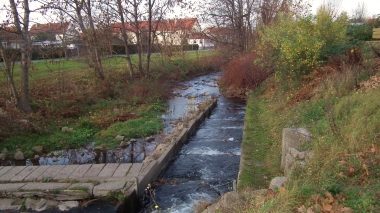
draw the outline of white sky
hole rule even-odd
[[[374,16],[375,15],[380,14],[380,0],[342,0],[341,7],[341,11],[346,11],[350,17],[351,14],[352,16],[352,12],[356,7],[357,9],[358,4],[364,2],[364,4],[366,8],[368,13],[367,15],[370,17]],[[314,14],[319,6],[322,4],[323,0],[309,0],[312,6],[312,10]]]
[[[368,17],[371,17],[375,15],[380,14],[380,0],[342,0],[341,9],[341,11],[346,11],[350,16],[352,12],[358,5],[358,3],[364,2],[365,5],[368,13]],[[0,0],[0,23],[1,21],[2,23],[5,18],[6,12],[2,10],[1,11],[3,5],[9,5],[9,1],[7,0]],[[322,4],[323,0],[308,0],[312,6],[312,10],[314,14],[318,7]],[[35,14],[31,16],[33,17],[33,19],[31,25],[35,22],[44,23],[48,21],[40,15]]]

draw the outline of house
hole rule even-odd
[[[75,29],[75,28],[72,23],[66,22],[60,22],[62,23],[33,24],[29,32],[34,45],[38,45],[45,46],[49,45],[54,46],[62,46],[63,43],[66,43],[73,40],[77,37],[78,33]]]
[[[214,44],[206,34],[202,33],[193,33],[189,35],[188,39],[188,43],[191,44],[197,44],[199,45],[199,49],[209,49],[214,47]]]
[[[6,49],[10,48],[11,49],[19,49],[20,47],[21,39],[20,35],[16,34],[16,30],[14,26],[10,27],[0,28],[0,37],[1,47]]]
[[[152,22],[152,29],[151,29],[154,34],[153,40],[155,44],[177,45],[181,45],[185,41],[189,43],[188,39],[191,34],[200,32],[201,28],[197,19],[195,18],[185,18],[183,19],[174,19],[155,21]],[[135,44],[137,43],[136,34],[138,32],[142,38],[141,39],[142,43],[146,42],[149,26],[147,21],[143,21],[138,23],[138,28],[133,22],[125,23],[125,28],[127,32],[128,38],[130,43]],[[112,25],[112,33],[121,39],[122,37],[122,27],[121,23],[116,23]]]

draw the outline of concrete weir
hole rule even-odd
[[[177,129],[180,133],[175,135],[175,129],[172,134],[172,139],[167,145],[164,149],[160,156],[157,156],[156,159],[146,159],[148,162],[144,162],[140,172],[135,178],[134,186],[126,189],[125,194],[125,198],[124,203],[121,204],[117,210],[117,212],[134,212],[138,209],[139,198],[144,192],[148,185],[150,183],[164,170],[169,163],[172,157],[174,157],[180,151],[182,147],[188,139],[194,132],[217,105],[217,99],[213,99],[212,101],[208,103],[203,109],[201,108],[199,112],[190,118],[189,121],[182,125],[181,129]]]
[[[71,202],[93,198],[102,198],[117,193],[117,196],[124,195],[125,199],[116,208],[116,212],[136,212],[139,205],[139,197],[143,194],[149,183],[153,181],[169,163],[171,158],[177,154],[188,138],[211,112],[213,108],[217,105],[217,100],[213,99],[198,105],[198,111],[194,111],[177,126],[156,149],[161,152],[154,152],[141,163],[119,163],[97,164],[68,165],[46,166],[0,166],[0,192],[10,199],[0,199],[0,211],[7,210],[19,211],[22,208],[31,209],[37,211],[42,211],[58,207],[64,205],[71,205]],[[28,205],[20,203],[22,201],[16,198],[23,198],[27,200]],[[68,207],[62,207],[63,210]],[[31,199],[31,197],[39,199]]]

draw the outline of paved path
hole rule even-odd
[[[0,190],[2,198],[0,201],[0,210],[19,210],[22,206],[14,204],[15,199],[11,202],[9,199],[3,199],[9,197],[26,198],[33,197],[44,198],[59,201],[81,200],[91,198],[107,197],[110,193],[119,192],[124,193],[124,191],[133,186],[135,181],[149,164],[139,163],[109,163],[107,164],[93,164],[49,166],[0,166]]]

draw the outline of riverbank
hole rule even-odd
[[[0,148],[2,152],[0,158],[2,165],[13,165],[14,154],[19,153],[17,160],[22,161],[56,154],[51,152],[65,149],[83,147],[94,141],[94,147],[108,150],[117,147],[121,144],[120,137],[125,141],[132,139],[150,136],[162,132],[164,127],[159,116],[166,112],[166,100],[170,97],[172,89],[178,82],[217,70],[221,62],[209,52],[197,53],[193,52],[181,57],[173,57],[168,59],[156,54],[152,60],[152,70],[150,78],[142,78],[137,72],[134,81],[127,78],[125,72],[126,60],[121,58],[112,58],[104,59],[103,63],[107,69],[107,80],[101,82],[92,75],[91,70],[83,61],[76,61],[43,62],[32,64],[36,68],[31,71],[31,90],[32,108],[33,114],[24,114],[9,104],[5,98],[0,98],[0,120],[4,125],[0,125]],[[6,97],[6,83],[4,79],[0,84],[0,93]],[[15,74],[17,83],[19,74],[16,69]]]
[[[347,72],[345,75],[333,74],[328,78],[324,77],[318,79],[319,83],[312,82],[291,95],[280,90],[273,78],[268,79],[249,96],[245,126],[245,133],[242,145],[242,167],[240,173],[239,193],[247,200],[243,211],[254,212],[359,212],[376,212],[380,210],[379,195],[379,164],[380,154],[378,150],[380,143],[378,135],[380,123],[380,103],[378,97],[380,92],[378,75],[364,79],[356,89],[353,83],[347,79]],[[312,145],[300,148],[304,150],[311,150],[315,153],[306,168],[300,169],[290,174],[283,189],[267,191],[260,196],[254,195],[256,190],[268,188],[270,182],[274,177],[283,176],[283,172],[280,168],[281,162],[281,149],[282,129],[290,127],[305,127],[310,130],[314,139]]]

